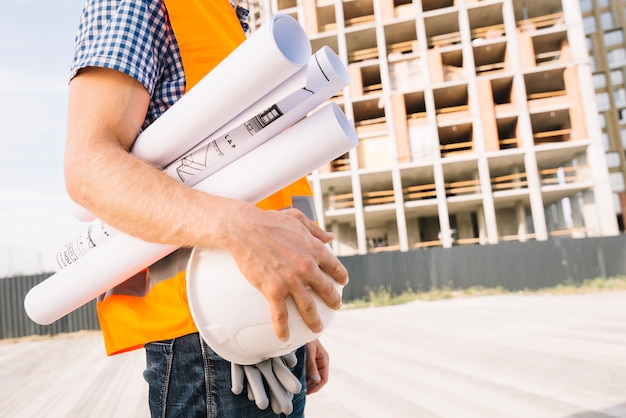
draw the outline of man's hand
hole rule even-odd
[[[297,209],[290,209],[282,211],[265,211],[252,206],[242,207],[242,212],[234,213],[231,227],[227,229],[218,245],[230,252],[242,273],[268,300],[275,333],[281,340],[286,341],[289,336],[286,299],[292,297],[299,312],[307,326],[315,333],[322,332],[323,324],[310,291],[311,289],[330,309],[339,309],[341,305],[341,296],[335,288],[336,284],[346,285],[348,281],[347,270],[325,245],[332,240],[333,235],[323,230]]]
[[[312,394],[318,391],[327,383],[329,374],[329,357],[327,352],[319,340],[315,340],[306,344],[307,355],[306,358],[306,386],[307,394]]]

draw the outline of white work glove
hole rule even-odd
[[[247,379],[247,391],[248,399],[255,402],[262,411],[271,404],[273,412],[277,414],[283,413],[289,416],[293,411],[292,397],[302,390],[302,384],[290,370],[297,364],[295,351],[287,355],[266,360],[254,365],[239,365],[231,362],[231,391],[238,396],[243,392],[245,382]],[[269,389],[269,400],[264,385],[264,379]]]

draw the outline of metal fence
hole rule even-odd
[[[502,287],[509,290],[538,289],[565,283],[577,284],[587,279],[626,276],[626,235],[611,237],[572,239],[552,239],[547,241],[507,242],[496,245],[473,245],[457,246],[449,249],[439,248],[422,249],[405,252],[375,253],[339,258],[349,271],[350,283],[344,290],[344,302],[365,298],[371,290],[375,291],[382,288],[396,294],[407,290],[422,291],[445,288],[464,289],[476,286],[489,287]],[[0,280],[0,339],[32,335],[43,335],[99,328],[93,301],[49,326],[41,326],[34,323],[26,316],[23,306],[24,297],[31,288],[49,276],[48,275],[17,277]]]
[[[30,289],[50,276],[52,274],[43,274],[32,276],[22,276],[10,278],[0,279],[0,339],[21,337],[32,335],[51,335],[82,330],[95,330],[100,328],[95,310],[95,300],[53,323],[46,326],[38,325],[28,318],[24,310],[24,298]]]
[[[418,291],[447,288],[456,289],[465,289],[476,286],[489,287],[500,287],[510,290],[534,290],[566,283],[579,284],[586,279],[626,276],[626,236],[621,236],[578,239],[560,238],[546,241],[506,242],[495,245],[473,245],[457,246],[447,249],[441,247],[415,250],[407,252],[377,253],[340,258],[350,273],[350,283],[344,290],[344,301],[365,298],[370,291],[384,289],[396,294],[409,290]]]

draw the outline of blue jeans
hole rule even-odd
[[[149,405],[152,418],[180,417],[187,418],[199,417],[208,418],[246,418],[285,417],[274,414],[270,406],[265,410],[260,410],[253,401],[248,400],[245,389],[241,395],[234,395],[231,391],[231,363],[221,358],[196,333],[174,339],[145,344],[147,363],[144,378],[149,384]],[[301,380],[304,389],[305,384],[305,347],[297,350],[298,363],[292,371]],[[303,389],[293,400],[294,411],[289,417],[303,417],[307,391]]]

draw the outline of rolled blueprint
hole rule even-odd
[[[191,187],[211,175],[238,158],[265,142],[304,117],[350,83],[347,70],[338,57],[329,47],[323,47],[312,56],[307,67],[300,71],[306,71],[306,78],[300,87],[274,102],[270,103],[264,98],[244,112],[242,117],[236,118],[217,134],[210,135],[190,151],[165,168],[166,173]],[[264,109],[257,113],[255,109],[264,104]],[[251,111],[255,111],[252,117],[248,118]]]
[[[152,123],[150,129],[139,135],[131,149],[134,155],[161,168],[166,166],[194,147],[209,135],[227,123],[244,110],[241,105],[243,97],[247,103],[254,103],[307,64],[312,53],[310,42],[304,30],[297,21],[288,15],[279,14],[274,16],[224,59],[219,64],[160,117]]]
[[[337,104],[332,103],[306,118],[198,184],[194,188],[212,194],[255,203],[297,180],[324,164],[345,153],[357,145],[357,135],[352,123],[348,121]],[[35,322],[43,325],[50,324],[109,290],[175,250],[178,246],[149,243],[120,232],[115,235],[72,264],[31,289],[25,298],[24,305],[28,316]]]
[[[116,229],[105,223],[99,219],[97,219],[89,224],[84,233],[79,235],[65,245],[58,251],[56,256],[57,264],[60,268],[64,268],[74,262],[97,246],[103,243],[118,232]]]
[[[305,74],[298,76],[300,81],[296,88],[292,79],[281,84],[276,92],[269,93],[252,105],[238,117],[229,122],[216,134],[210,135],[190,151],[163,169],[168,175],[189,186],[195,185],[278,134],[301,119],[339,91],[349,83],[349,76],[347,70],[338,57],[329,47],[323,47],[310,58],[308,66],[299,71]],[[64,268],[74,262],[113,235],[116,230],[97,219],[86,227],[86,231],[62,247],[57,254],[57,263],[60,268]],[[255,112],[251,118],[244,120],[251,112]],[[151,132],[151,126],[145,132]]]
[[[306,67],[311,55],[311,44],[302,27],[289,15],[277,14],[257,30],[180,99],[138,136],[130,151],[139,158],[161,168],[165,167],[183,155],[244,111],[246,107],[242,106],[242,98],[246,98],[245,104],[256,103],[247,114],[248,118],[265,109],[282,97],[285,92],[281,85],[288,89],[302,87],[306,76]],[[89,222],[96,219],[88,210],[73,202],[69,202],[71,212],[79,220]],[[246,121],[240,117],[238,123]]]

